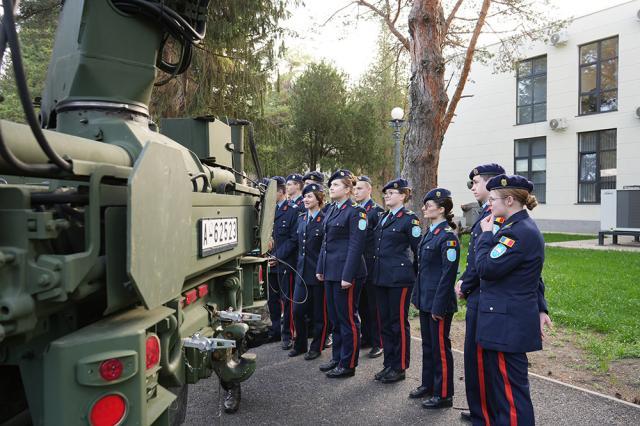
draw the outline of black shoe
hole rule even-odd
[[[379,381],[391,371],[391,367],[385,367],[384,369],[379,372],[375,374],[374,379]]]
[[[403,371],[397,371],[393,369],[391,369],[387,374],[382,377],[381,377],[380,381],[383,383],[392,383],[400,381],[405,379],[405,372]]]
[[[460,414],[461,420],[469,422],[472,422],[471,413],[468,411],[461,411]]]
[[[319,367],[320,371],[325,372],[332,370],[338,366],[339,362],[337,361],[332,360],[325,364],[321,364]]]
[[[293,343],[290,341],[283,341],[281,346],[282,350],[288,350],[292,348],[293,347]]]
[[[310,351],[306,353],[304,357],[305,360],[312,360],[318,358],[321,354],[320,352],[314,351]]]
[[[374,345],[370,351],[369,350],[368,357],[371,358],[376,358],[380,357],[383,353],[383,349],[379,347],[375,346]]]
[[[409,397],[413,399],[431,397],[432,395],[432,391],[427,387],[422,385],[410,392]]]
[[[330,333],[326,338],[324,347],[327,348],[328,348],[332,347],[333,341],[332,336]]]
[[[329,378],[342,378],[351,377],[355,375],[355,368],[345,368],[339,366],[327,372],[326,375]]]
[[[237,412],[239,408],[241,399],[241,390],[240,383],[232,387],[228,390],[227,390],[225,395],[223,404],[225,413],[231,414]]]
[[[426,400],[422,402],[422,407],[426,409],[434,409],[447,408],[452,407],[453,403],[452,402],[452,397],[444,398],[437,396],[432,396],[431,398]]]
[[[295,357],[300,355],[306,352],[299,351],[295,348],[290,351],[289,350],[288,356],[291,357]]]

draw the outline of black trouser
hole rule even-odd
[[[290,341],[295,335],[295,328],[292,320],[293,316],[293,306],[290,301],[294,291],[293,274],[289,269],[282,268],[284,271],[273,272],[269,271],[267,284],[268,296],[268,304],[272,326],[271,333],[275,336],[282,336],[282,341]]]
[[[408,312],[411,293],[411,287],[390,287],[376,286],[375,289],[382,325],[381,331],[384,351],[384,367],[390,367],[397,371],[404,371],[409,367],[410,357],[410,328],[408,318]]]
[[[353,285],[346,289],[342,289],[340,281],[324,281],[329,316],[334,327],[333,334],[332,359],[338,362],[341,367],[348,368],[354,368],[358,365],[358,361],[360,344],[360,321],[358,311],[359,300],[361,289],[363,284],[361,280],[355,279]]]
[[[483,350],[475,341],[477,325],[477,303],[471,303],[467,301],[466,322],[466,326],[464,346],[464,375],[466,396],[471,416],[472,424],[477,425],[488,425],[490,422],[486,398],[486,386],[484,376],[480,381],[479,368],[484,369]]]
[[[325,292],[323,285],[318,285],[306,286],[297,283],[295,286],[294,295],[293,317],[297,336],[293,347],[299,352],[307,352],[308,349],[317,352],[322,352],[328,331],[328,316]],[[312,341],[309,348],[308,342],[307,325],[307,319],[310,319]]]
[[[368,280],[364,284],[360,299],[359,312],[361,317],[362,327],[362,338],[363,344],[365,343],[369,344],[373,347],[383,347],[383,344],[381,332],[381,320],[377,304],[376,291],[372,282]]]
[[[453,377],[454,371],[453,358],[451,348],[451,342],[449,336],[453,314],[449,314],[445,315],[443,320],[434,320],[430,312],[420,311],[420,320],[422,343],[422,385],[432,390],[434,396],[438,396],[445,398],[453,396],[454,392],[454,386]]]

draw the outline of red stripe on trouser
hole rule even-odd
[[[348,309],[349,321],[351,326],[353,338],[352,356],[350,362],[349,368],[355,368],[356,353],[357,347],[357,343],[358,335],[357,328],[354,321],[353,304],[353,293],[355,285],[355,280],[348,290]]]
[[[324,289],[323,290],[322,294],[323,298],[323,305],[322,303],[323,309],[323,326],[321,334],[320,349],[320,353],[325,347],[326,340],[327,322],[327,314],[326,295]]]
[[[290,290],[289,294],[290,316],[290,326],[291,338],[293,339],[295,335],[295,325],[293,319],[293,301],[292,303],[293,297],[293,274],[292,272],[289,276],[290,286],[289,284]]]
[[[445,351],[444,332],[445,319],[444,318],[439,321],[439,340],[440,352],[442,368],[442,376],[441,397],[446,399],[448,388],[447,390],[448,371],[447,360]]]
[[[401,369],[404,370],[406,369],[406,350],[407,340],[405,330],[405,317],[404,308],[406,297],[408,290],[406,286],[402,291],[400,301],[400,322],[401,344]]]
[[[376,302],[376,312],[378,327],[378,333],[380,348],[383,348],[383,343],[382,334],[381,329],[382,331],[382,326],[381,322],[380,313]]]
[[[503,378],[505,386],[505,394],[510,406],[510,424],[513,426],[517,426],[518,421],[517,418],[517,414],[512,392],[512,389],[508,378],[504,356],[503,352],[498,352],[499,368]]]
[[[481,404],[482,412],[485,423],[486,426],[490,425],[486,399],[486,392],[484,374],[483,354],[483,350],[480,345],[477,345],[477,356],[478,370],[478,374],[480,393]]]

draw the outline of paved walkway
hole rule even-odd
[[[610,236],[605,238],[604,245],[600,246],[597,239],[589,240],[580,240],[561,242],[547,243],[546,245],[550,247],[557,247],[581,249],[600,250],[628,251],[640,253],[640,242],[635,242],[633,236],[619,236],[617,245],[612,244],[612,239]]]
[[[218,384],[216,379],[203,380],[191,387],[186,425],[199,425],[227,424],[232,425],[314,425],[318,424],[381,425],[400,424],[469,425],[459,419],[459,408],[466,407],[463,382],[462,355],[454,351],[455,385],[454,408],[432,412],[421,408],[420,401],[407,399],[408,393],[419,384],[421,351],[419,339],[413,337],[411,351],[411,366],[405,381],[386,385],[373,381],[373,375],[381,368],[382,358],[371,360],[362,354],[356,377],[341,380],[327,379],[316,367],[330,358],[328,353],[313,361],[304,361],[302,356],[292,359],[276,344],[265,345],[252,350],[258,357],[259,365],[253,377],[242,385],[243,396],[241,410],[234,415],[222,414],[221,418],[215,418],[218,411]],[[640,425],[640,407],[532,375],[530,378],[537,425]]]

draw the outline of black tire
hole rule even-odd
[[[168,409],[169,419],[169,424],[172,426],[178,426],[183,424],[186,418],[187,411],[188,395],[189,386],[186,384],[179,387],[170,387],[169,390],[177,396],[177,399],[170,405]]]

